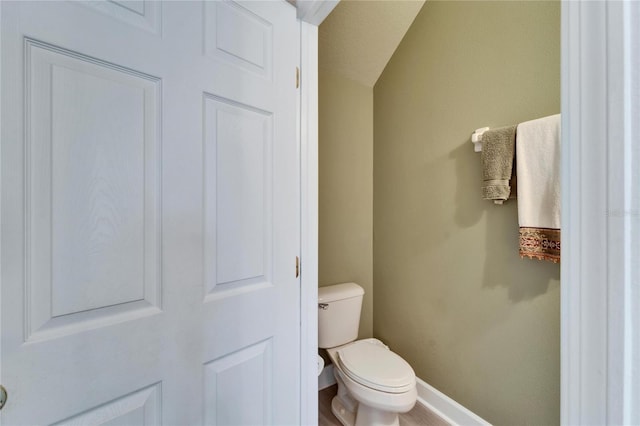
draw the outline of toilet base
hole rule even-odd
[[[399,418],[398,413],[393,412],[383,411],[359,403],[357,412],[355,426],[399,426]]]
[[[358,404],[357,413],[349,410],[343,405],[341,399],[337,396],[332,399],[331,407],[332,412],[342,425],[347,426],[399,426],[399,417],[397,413],[382,411],[362,404]]]
[[[332,400],[331,406],[332,412],[337,419],[345,426],[355,426],[355,412],[348,410],[342,403],[339,396],[335,396]]]

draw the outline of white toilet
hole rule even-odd
[[[345,283],[319,288],[319,330],[319,347],[326,349],[334,365],[334,372],[338,385],[338,393],[332,401],[332,413],[346,426],[399,426],[398,414],[410,411],[415,404],[417,396],[415,373],[409,364],[380,341],[376,339],[365,339],[356,341],[358,332],[364,289],[355,283]]]

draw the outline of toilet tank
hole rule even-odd
[[[364,291],[362,287],[354,283],[345,283],[328,286],[318,288],[318,344],[319,348],[330,348],[342,345],[348,343],[357,339],[363,295]]]

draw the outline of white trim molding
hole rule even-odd
[[[319,26],[337,5],[340,0],[297,0],[296,3],[298,19],[313,25]]]
[[[640,7],[636,2],[564,1],[562,7],[562,231],[563,235],[561,325],[562,338],[561,421],[562,425],[607,424],[640,424],[640,349],[640,173],[640,32]]]
[[[301,424],[316,424],[318,417],[317,372],[318,339],[317,328],[318,252],[318,27],[301,21],[300,107],[301,169],[301,335],[301,357],[302,361],[301,378]]]
[[[301,424],[316,424],[318,419],[317,370],[317,300],[318,278],[318,61],[318,27],[336,6],[340,0],[296,0],[297,14],[301,26],[300,37],[300,116],[301,210],[301,342]]]
[[[421,379],[416,377],[418,398],[418,403],[422,405],[437,415],[451,425],[480,426],[490,426],[491,424],[460,404],[427,383]]]
[[[420,378],[416,377],[417,403],[429,410],[446,422],[454,426],[460,425],[469,426],[491,426],[491,424],[457,402],[430,385]],[[323,370],[318,379],[318,391],[322,390],[336,384],[336,380],[334,376],[334,371],[333,364],[328,364]]]

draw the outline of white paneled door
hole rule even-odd
[[[284,1],[236,1],[174,2],[114,1],[5,2],[0,3],[1,35],[1,176],[1,315],[0,382],[8,392],[8,401],[0,413],[1,424],[224,425],[296,424],[300,422],[300,293],[296,265],[300,242],[300,166],[297,127],[296,65],[299,61],[299,30],[294,7]]]

